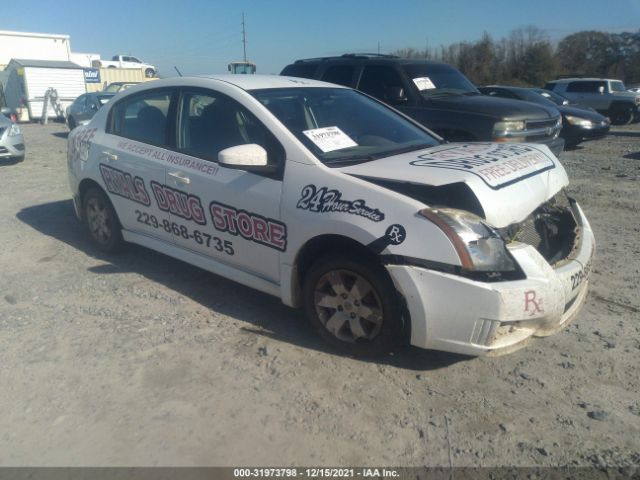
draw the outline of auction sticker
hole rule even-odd
[[[420,77],[418,78],[414,78],[413,81],[417,88],[421,91],[426,90],[435,89],[436,87],[429,77]]]
[[[346,148],[358,146],[359,145],[355,142],[338,127],[336,126],[326,127],[303,131],[304,134],[319,148],[325,153]]]

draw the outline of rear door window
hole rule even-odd
[[[172,90],[153,90],[123,99],[112,109],[108,132],[120,136],[150,144],[165,147],[169,145],[168,132],[169,134],[168,121],[169,109],[173,92]]]
[[[351,86],[354,73],[355,67],[351,65],[335,65],[327,67],[323,74],[321,80],[331,83],[337,84],[345,86]]]

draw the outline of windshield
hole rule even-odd
[[[454,68],[443,64],[408,64],[403,66],[407,74],[413,81],[424,98],[432,98],[440,96],[455,95],[476,95],[480,94],[476,87],[460,72]]]
[[[111,95],[103,95],[97,97],[100,104],[101,105],[105,105],[105,104],[114,97]]]
[[[619,81],[611,81],[610,85],[613,92],[622,92],[626,91],[626,89],[623,82]]]
[[[439,144],[437,140],[421,128],[382,104],[350,89],[328,88],[287,88],[256,90],[250,92],[310,150],[326,165],[341,165],[364,162],[392,155],[425,148]]]
[[[556,105],[566,105],[570,103],[568,99],[554,92],[548,90],[542,89],[534,89],[534,91],[553,102]]]
[[[532,90],[522,89],[516,92],[521,99],[530,102],[549,107],[554,107],[555,109],[556,104],[550,99],[546,98],[538,92]]]

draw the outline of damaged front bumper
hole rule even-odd
[[[508,353],[525,346],[532,338],[550,335],[562,329],[575,317],[586,298],[591,262],[595,249],[594,235],[582,211],[576,206],[582,223],[582,234],[577,250],[571,259],[560,266],[552,267],[534,247],[521,243],[510,244],[508,248],[526,276],[523,280],[492,282],[482,282],[456,275],[415,266],[399,265],[386,265],[398,291],[404,296],[411,321],[411,344],[419,347],[472,355],[498,355]]]

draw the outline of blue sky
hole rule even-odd
[[[496,40],[507,35],[511,30],[531,24],[545,30],[553,41],[571,33],[587,29],[615,32],[640,30],[640,0],[539,0],[526,2],[515,0],[315,0],[237,0],[233,1],[199,0],[114,0],[95,2],[68,0],[23,0],[3,3],[0,30],[70,34],[72,51],[98,53],[107,59],[118,53],[135,55],[157,66],[162,76],[175,76],[174,64],[185,74],[224,73],[228,62],[242,59],[241,14],[245,13],[247,36],[247,57],[258,65],[258,73],[277,73],[294,59],[354,52],[376,52],[379,41],[382,54],[407,47],[422,49],[428,44],[431,48],[460,41],[475,41],[487,30]]]

